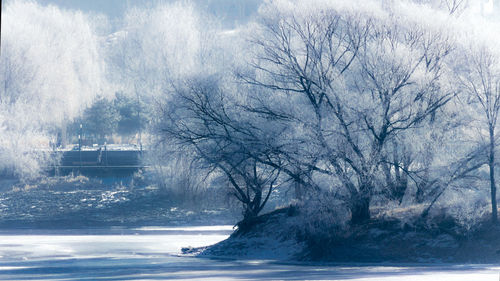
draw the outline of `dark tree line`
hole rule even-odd
[[[104,143],[106,139],[116,134],[126,139],[130,139],[140,132],[145,131],[151,117],[151,110],[148,110],[147,101],[131,97],[121,92],[117,92],[113,100],[107,99],[101,96],[97,96],[90,106],[83,111],[81,118],[75,119],[73,123],[69,125],[69,133],[74,136],[80,133],[80,123],[82,126],[82,133],[100,143]]]

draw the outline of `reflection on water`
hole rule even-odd
[[[1,231],[0,236],[0,280],[159,280],[182,279],[217,280],[380,280],[499,280],[500,267],[484,265],[366,265],[361,264],[309,265],[287,264],[261,260],[241,261],[218,259],[205,259],[180,256],[180,248],[187,246],[197,247],[215,243],[226,238],[231,232],[232,226],[212,226],[206,227],[120,229],[122,228],[92,230],[35,231],[31,230]]]

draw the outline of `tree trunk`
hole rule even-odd
[[[297,181],[295,181],[294,184],[294,191],[295,199],[299,200],[297,201],[302,201],[304,197],[304,194],[303,185]]]
[[[489,167],[490,181],[491,196],[492,218],[491,216],[492,222],[496,224],[498,221],[497,209],[496,188],[494,171],[495,161],[495,149],[494,130],[493,126],[490,126],[489,131],[490,142],[489,149],[489,164],[488,162]]]
[[[361,224],[369,220],[370,218],[370,213],[369,206],[370,200],[369,196],[363,195],[365,194],[360,194],[360,196],[356,196],[358,197],[353,200],[351,207],[351,223],[354,224]]]
[[[260,204],[262,199],[262,193],[260,192],[256,192],[254,199],[247,203],[243,203],[245,204],[245,210],[243,214],[243,220],[237,223],[238,227],[238,232],[240,233],[244,233],[248,231],[253,228],[258,219],[258,215],[260,210]]]
[[[244,203],[245,207],[245,212],[244,210],[243,217],[244,215],[243,221],[251,221],[256,217],[257,217],[260,211],[260,207],[262,202],[262,192],[259,190],[257,190],[253,199],[251,199],[249,203]]]

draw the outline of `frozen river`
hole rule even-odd
[[[100,230],[66,230],[36,231],[30,230],[0,231],[0,280],[168,280],[172,279],[223,280],[389,280],[495,280],[499,280],[500,266],[482,265],[429,265],[425,266],[377,265],[332,265],[328,266],[312,265],[308,266],[278,263],[270,261],[239,261],[210,259],[179,256],[181,247],[190,246],[196,247],[215,243],[227,237],[231,231],[231,226],[213,226],[208,227],[116,229]]]

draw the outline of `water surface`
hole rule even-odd
[[[500,266],[486,265],[404,265],[378,264],[374,265],[362,264],[306,265],[260,260],[243,260],[243,261],[189,257],[180,255],[181,248],[188,246],[197,247],[212,244],[224,239],[231,233],[231,226],[208,226],[204,227],[150,227],[131,229],[118,228],[86,230],[0,230],[0,280],[169,280],[173,279],[188,280],[352,280],[356,281],[367,280],[441,280],[499,280]]]

